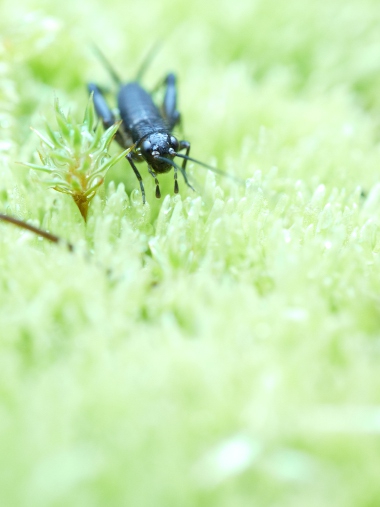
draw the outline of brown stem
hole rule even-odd
[[[86,196],[83,196],[83,194],[75,194],[74,193],[73,198],[78,207],[80,212],[83,217],[86,223],[88,210],[89,201]]]
[[[34,226],[24,221],[18,219],[14,217],[0,213],[0,220],[10,223],[19,227],[30,231],[52,242],[57,243],[62,243],[66,244],[69,251],[73,251],[74,248],[72,244],[66,241],[55,235]]]

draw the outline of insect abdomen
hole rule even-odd
[[[133,142],[135,142],[149,134],[159,131],[167,131],[168,127],[160,112],[152,100],[150,95],[137,83],[129,83],[121,87],[118,97],[118,105],[121,117],[127,132],[132,138]]]

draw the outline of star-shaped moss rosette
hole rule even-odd
[[[54,107],[58,130],[53,130],[47,122],[45,135],[32,128],[42,141],[42,146],[38,154],[42,164],[25,163],[23,165],[48,174],[49,178],[39,178],[43,183],[60,192],[70,194],[73,198],[85,221],[87,217],[89,203],[95,195],[98,188],[104,181],[107,171],[127,154],[129,149],[113,156],[108,155],[109,147],[119,127],[120,121],[105,131],[95,115],[92,95],[91,95],[85,113],[83,123],[75,123],[69,115],[65,116],[59,106],[59,100],[55,98]]]

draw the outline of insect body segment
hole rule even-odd
[[[180,115],[176,108],[177,94],[174,74],[169,74],[165,80],[166,89],[163,103],[162,111],[155,105],[150,94],[137,82],[128,83],[120,86],[118,97],[118,105],[120,116],[122,121],[115,139],[124,148],[133,147],[126,157],[132,168],[139,182],[142,194],[143,203],[145,203],[145,192],[143,182],[135,163],[145,161],[148,165],[148,169],[156,184],[156,197],[160,199],[161,195],[157,175],[168,172],[174,167],[174,192],[178,193],[179,189],[177,178],[178,169],[182,174],[186,184],[193,189],[187,180],[186,169],[187,158],[178,154],[179,151],[185,150],[188,158],[190,143],[186,141],[180,141],[171,133],[173,129],[179,122]],[[93,97],[95,109],[105,128],[109,128],[116,120],[99,87],[91,82],[88,86],[89,91],[93,93]],[[183,158],[182,166],[177,165],[173,159],[177,156]]]

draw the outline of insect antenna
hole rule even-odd
[[[136,82],[140,82],[144,74],[154,58],[158,52],[161,48],[162,43],[156,43],[149,51],[142,62],[136,75]]]
[[[72,252],[74,248],[72,244],[55,235],[34,226],[16,218],[9,215],[4,214],[0,213],[0,220],[7,222],[32,232],[54,243],[59,244],[64,244],[67,246],[68,250]]]
[[[231,174],[214,167],[186,155],[181,154],[177,153],[173,153],[180,158],[182,158],[191,161],[200,165],[219,175],[232,179],[237,182],[241,184],[245,184],[244,180]]]
[[[111,76],[115,83],[119,86],[123,83],[121,79],[109,61],[99,48],[99,47],[94,44],[92,46],[95,53]]]

